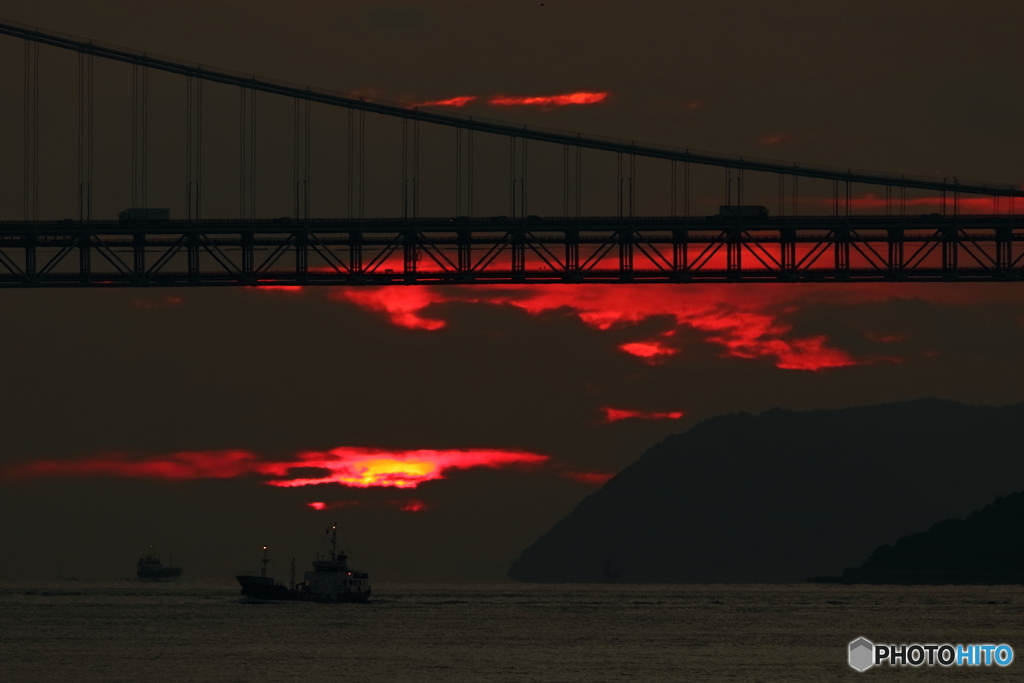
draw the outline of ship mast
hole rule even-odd
[[[332,525],[331,550],[331,561],[336,560],[337,530],[336,525]]]
[[[266,577],[266,566],[269,561],[268,556],[268,550],[267,546],[263,546],[263,554],[261,572],[261,577]]]

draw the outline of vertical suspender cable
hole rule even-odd
[[[474,190],[473,186],[474,174],[474,132],[470,128],[467,133],[467,161],[468,165],[467,172],[467,215],[471,218],[474,214],[473,200]]]
[[[622,152],[617,152],[617,180],[618,218],[623,218],[623,208],[622,185],[623,181],[622,162]]]
[[[239,178],[240,182],[239,189],[239,219],[244,221],[245,215],[245,210],[246,162],[246,92],[244,87],[240,87],[239,129],[240,133],[239,144],[240,155]]]
[[[33,163],[33,179],[32,214],[33,220],[38,220],[39,208],[39,132],[40,112],[39,99],[40,95],[39,82],[39,44],[34,42],[33,47]]]
[[[677,170],[676,161],[672,160],[670,163],[670,216],[674,218],[677,214]]]
[[[202,195],[202,172],[203,168],[202,159],[203,137],[203,79],[197,79],[196,90],[196,121],[195,126],[196,136],[196,151],[195,156],[196,164],[195,181],[196,185],[195,200],[195,215],[197,220],[201,219]]]
[[[418,218],[419,173],[420,145],[420,122],[417,118],[414,122],[413,151],[413,218]]]
[[[86,137],[87,141],[86,152],[86,179],[87,187],[86,196],[85,217],[87,221],[91,220],[91,213],[93,190],[94,113],[94,78],[93,57],[90,53],[87,57],[86,65],[87,69],[87,99],[86,103],[87,121]]]
[[[193,119],[193,78],[190,76],[186,76],[186,129],[185,139],[186,191],[185,196],[186,216],[187,220],[191,221],[193,217],[193,208],[192,192],[193,188],[192,177],[192,172],[193,164],[192,159],[193,137],[192,129]]]
[[[509,217],[511,221],[515,218],[515,137],[510,135],[509,172],[509,182],[510,194]]]
[[[359,219],[365,218],[365,111],[360,109],[359,118]]]
[[[526,219],[528,211],[528,197],[527,192],[528,170],[528,145],[529,139],[524,137],[522,140],[522,161],[521,184],[521,214],[523,219]]]
[[[148,207],[148,67],[142,66],[142,93],[141,116],[141,195],[143,209]]]
[[[32,42],[25,40],[24,45],[24,82],[23,105],[23,219],[27,221],[30,217],[31,177],[31,89],[31,56]]]
[[[637,166],[637,155],[630,155],[630,218],[633,218],[636,214],[636,188]]]
[[[462,200],[461,196],[462,186],[462,127],[455,127],[455,216],[460,216],[462,208]]]
[[[294,214],[295,220],[301,219],[300,212],[299,187],[300,180],[299,173],[300,137],[300,100],[297,98],[293,98],[294,119],[293,144],[293,185],[294,207]]]
[[[563,219],[568,219],[569,213],[569,147],[566,143],[563,147]]]
[[[304,210],[307,221],[310,216],[311,186],[311,113],[312,101],[306,100],[305,133],[305,197],[304,195],[305,206]]]
[[[347,173],[347,215],[349,219],[354,218],[354,110],[350,108],[347,111],[348,136],[347,149],[348,160]]]
[[[690,180],[690,162],[684,162],[684,216],[689,218],[690,214],[691,181]]]
[[[257,102],[257,90],[250,90],[250,97],[249,115],[250,121],[250,147],[249,151],[250,163],[250,219],[255,220],[257,216],[256,211],[256,199],[257,161],[256,157],[257,133],[256,125],[257,123],[257,114],[256,110]]]
[[[138,109],[138,96],[139,84],[138,65],[133,63],[132,68],[132,167],[131,190],[131,207],[134,208],[138,206],[138,129],[139,125],[138,118],[139,114]]]
[[[77,136],[78,152],[77,156],[78,202],[78,219],[80,223],[84,220],[84,177],[85,155],[85,100],[86,96],[85,67],[86,54],[78,52],[78,123]]]
[[[576,217],[578,220],[581,216],[582,206],[582,147],[576,146]]]
[[[409,120],[403,117],[402,122],[402,144],[401,159],[402,175],[401,180],[402,214],[403,220],[407,220],[409,216],[408,203],[409,182],[408,173],[408,126]]]

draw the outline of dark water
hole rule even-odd
[[[1024,588],[994,587],[677,586],[375,585],[377,599],[370,605],[242,604],[231,582],[182,581],[171,584],[119,582],[0,583],[0,682],[61,681],[333,681],[824,681],[898,677],[902,680],[1019,680],[1024,664]],[[874,669],[860,675],[846,665],[846,644],[860,634],[876,642],[1009,643],[1019,658],[1010,667]]]

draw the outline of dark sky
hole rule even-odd
[[[836,407],[922,397],[1000,404],[1024,400],[1024,291],[1017,285],[776,285],[412,290],[381,292],[213,290],[0,291],[3,319],[0,466],[0,578],[123,577],[148,545],[174,553],[190,577],[225,576],[256,561],[260,544],[273,547],[279,579],[293,554],[301,565],[318,547],[326,525],[338,521],[355,563],[380,579],[469,580],[499,578],[510,560],[595,488],[569,475],[614,473],[665,436],[708,416],[742,409]],[[5,19],[226,68],[407,103],[476,95],[466,113],[627,139],[837,166],[1020,183],[1024,78],[1019,30],[1024,8],[1013,2],[396,2],[177,2],[7,0]],[[11,465],[54,461],[165,460],[176,453],[244,450],[264,461],[291,461],[298,453],[341,447],[391,449],[502,449],[550,456],[540,466],[455,469],[416,488],[271,487],[264,474],[180,479],[73,474],[15,477]],[[42,216],[72,215],[73,57],[43,50]],[[128,67],[102,67],[98,77],[97,217],[107,218],[128,204],[125,164]],[[21,217],[21,44],[0,39],[0,145],[0,219]],[[179,142],[183,86],[169,77],[153,75],[153,127],[152,139],[150,204],[181,210]],[[211,88],[208,95],[208,216],[237,212],[236,95]],[[290,104],[267,100],[262,110],[263,216],[289,214]],[[340,215],[340,112],[314,112],[314,214]],[[392,123],[374,122],[369,212],[391,215]],[[579,91],[609,92],[599,105],[497,109],[483,103],[492,95],[541,96]],[[494,162],[480,161],[480,212],[502,213],[500,183],[487,187]],[[613,204],[597,170],[584,198],[593,213],[609,213]],[[651,166],[651,184],[638,189],[643,213],[661,212],[665,194]],[[605,421],[604,408],[655,413],[685,412],[683,419]],[[537,212],[554,214],[561,198],[543,192],[544,151],[538,151]],[[714,178],[695,185],[695,205],[711,210],[719,201]],[[450,198],[425,191],[424,213],[450,214]],[[440,133],[424,132],[428,152],[448,144]],[[424,182],[440,188],[442,171],[426,165]],[[480,142],[481,158],[496,158],[498,147]],[[648,359],[624,351],[628,349],[662,351]],[[337,506],[318,513],[310,501]]]

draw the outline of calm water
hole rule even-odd
[[[801,681],[862,680],[867,676],[899,677],[903,680],[1019,680],[1024,663],[1024,589],[1019,587],[857,588],[822,586],[559,586],[504,585],[460,586],[394,584],[374,586],[379,597],[370,605],[246,604],[239,602],[236,587],[229,582],[182,581],[171,584],[120,582],[0,583],[0,681],[244,681],[369,681]],[[851,671],[846,663],[846,644],[860,634],[878,642],[1007,642],[1014,647],[1018,660],[1011,667]]]

